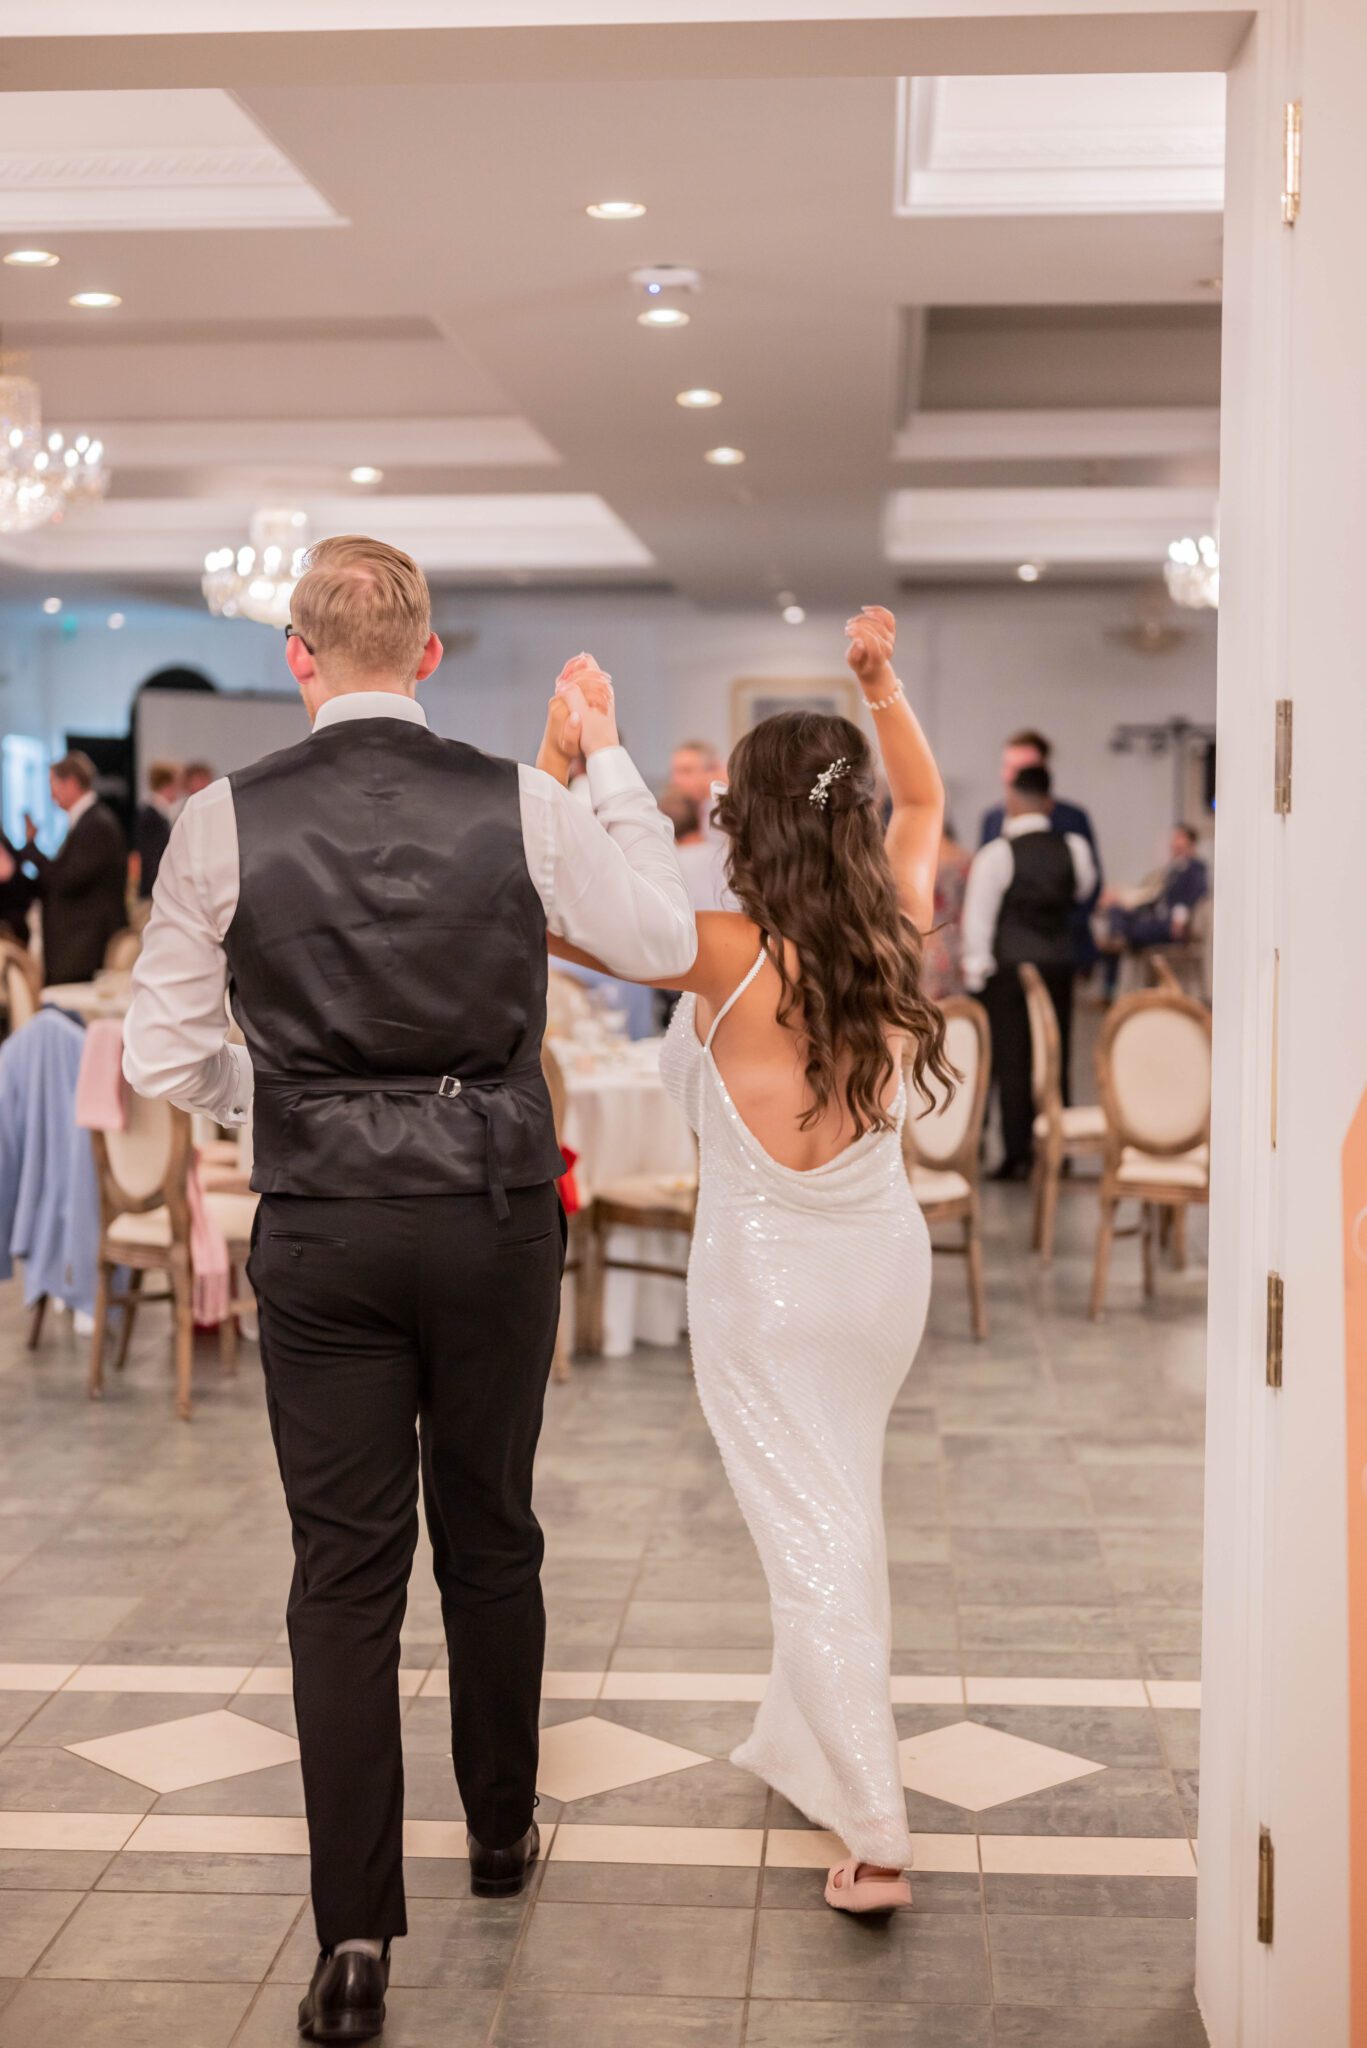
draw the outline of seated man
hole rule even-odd
[[[1210,892],[1207,865],[1196,854],[1196,832],[1189,824],[1179,823],[1171,830],[1169,863],[1150,883],[1133,892],[1104,891],[1099,903],[1106,920],[1107,934],[1102,946],[1108,955],[1104,977],[1108,996],[1113,994],[1121,955],[1183,940],[1190,930],[1193,912]]]

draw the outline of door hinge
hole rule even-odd
[[[1274,774],[1274,812],[1279,815],[1288,815],[1291,809],[1293,702],[1287,698],[1275,700]]]
[[[1260,1944],[1271,1944],[1273,1939],[1274,1917],[1274,1852],[1270,1831],[1265,1825],[1259,1830],[1257,1908],[1257,1937]]]
[[[1283,1369],[1284,1284],[1281,1274],[1269,1271],[1267,1279],[1266,1322],[1266,1383],[1269,1388],[1278,1390],[1282,1387]]]
[[[1288,101],[1284,106],[1283,129],[1283,186],[1281,198],[1281,219],[1286,226],[1294,226],[1299,216],[1301,201],[1301,162],[1302,106],[1301,101]]]

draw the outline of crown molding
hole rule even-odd
[[[281,151],[270,145],[193,147],[177,146],[114,147],[0,151],[0,233],[82,230],[128,231],[194,227],[213,228],[331,226],[347,224]]]

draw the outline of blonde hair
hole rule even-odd
[[[309,551],[304,572],[295,588],[291,608],[294,627],[312,653],[342,673],[363,676],[383,674],[413,679],[431,630],[429,589],[423,572],[408,555],[380,541],[356,534],[326,538]]]

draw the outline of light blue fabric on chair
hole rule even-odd
[[[75,1096],[84,1043],[83,1026],[56,1009],[45,1008],[0,1046],[0,1280],[12,1276],[14,1259],[23,1260],[26,1307],[46,1295],[88,1312],[93,1310],[99,1237],[99,1201],[90,1134],[75,1124]]]

